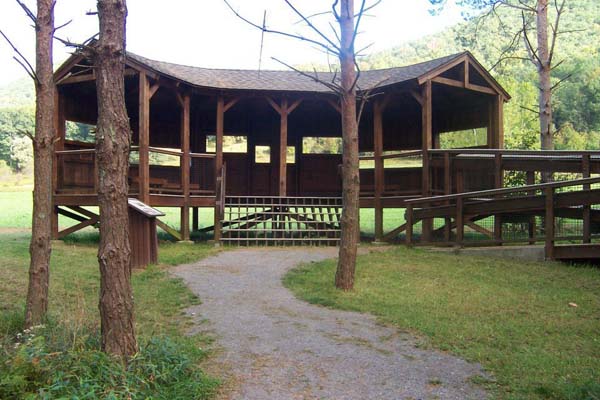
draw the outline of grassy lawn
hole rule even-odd
[[[309,264],[294,270],[286,276],[284,283],[299,297],[313,303],[331,307],[371,313],[403,330],[411,331],[424,338],[424,345],[451,352],[468,360],[481,363],[494,378],[488,382],[483,382],[498,399],[580,399],[592,400],[600,398],[600,271],[596,268],[568,266],[556,263],[539,263],[478,258],[415,249],[395,248],[388,251],[361,256],[357,266],[355,291],[347,293],[336,291],[333,285],[335,262],[329,261]],[[571,307],[568,303],[576,303],[578,307]]]
[[[31,205],[32,201],[31,188],[27,187],[21,190],[15,191],[0,191],[0,210],[4,210],[0,215],[0,228],[29,228],[31,225]],[[401,225],[404,221],[404,209],[386,209],[384,212],[384,231],[389,231]],[[374,209],[361,209],[360,215],[361,225],[361,231],[363,235],[368,237],[373,235],[374,229]],[[180,223],[179,208],[161,208],[161,211],[165,212],[166,216],[160,219],[178,230]],[[213,225],[213,209],[207,208],[201,208],[199,212],[199,225],[202,227]],[[74,221],[60,215],[59,223],[63,228],[74,224]],[[95,232],[94,228],[87,228],[84,232]],[[92,206],[90,210],[96,211]]]
[[[190,322],[183,312],[184,308],[198,303],[199,299],[192,294],[180,280],[171,278],[166,272],[167,266],[198,260],[215,252],[214,247],[200,244],[194,245],[171,243],[160,243],[160,265],[152,266],[145,270],[134,271],[132,281],[134,289],[136,328],[141,346],[146,348],[135,364],[139,371],[128,375],[133,381],[142,380],[153,374],[148,372],[138,377],[139,372],[161,367],[163,376],[173,375],[173,379],[182,379],[183,373],[177,369],[189,368],[184,378],[188,380],[165,390],[176,398],[207,398],[214,390],[217,381],[204,375],[193,364],[205,358],[206,352],[202,350],[213,338],[201,336],[186,338],[184,334]],[[78,378],[90,385],[98,385],[97,381],[114,381],[115,377],[101,378],[99,370],[92,365],[103,360],[86,361],[86,357],[102,357],[93,352],[97,345],[89,345],[89,337],[97,335],[99,323],[98,305],[99,277],[97,258],[97,241],[85,239],[85,234],[80,234],[83,240],[55,245],[52,254],[49,310],[51,325],[56,325],[55,332],[45,334],[50,346],[59,347],[65,342],[82,344],[85,351],[72,353],[62,351],[76,369],[64,367],[66,373],[81,374],[91,368],[89,379],[85,381],[85,375]],[[22,324],[24,304],[27,287],[29,233],[0,233],[0,360],[7,364],[12,376],[5,372],[8,378],[19,377],[23,369],[21,356],[9,355],[8,349]],[[0,375],[0,399],[8,386]],[[191,385],[198,393],[176,394]],[[111,361],[104,361],[109,364],[104,373],[111,373]],[[33,358],[32,365],[37,366],[40,362]],[[32,374],[27,368],[26,376],[30,379]],[[10,366],[5,357],[12,357]],[[83,390],[80,383],[75,390]],[[128,383],[134,387],[140,383]],[[53,362],[40,357],[45,362]],[[181,366],[169,364],[175,362]]]

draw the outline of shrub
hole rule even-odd
[[[50,324],[21,332],[9,338],[4,338],[0,355],[0,398],[23,399],[35,398],[48,399],[62,398],[77,399],[208,399],[214,392],[219,382],[204,374],[197,364],[205,356],[205,352],[195,344],[193,338],[179,337],[154,337],[141,342],[139,352],[124,366],[116,359],[100,351],[98,330],[89,329],[75,333],[64,327]]]

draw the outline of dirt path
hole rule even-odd
[[[188,311],[197,319],[196,331],[215,332],[221,350],[216,358],[230,372],[223,399],[419,399],[482,399],[487,397],[482,389],[469,383],[471,378],[482,373],[480,367],[442,353],[418,349],[414,337],[377,323],[374,317],[358,313],[339,311],[308,304],[295,298],[280,282],[285,272],[299,263],[335,257],[336,249],[306,248],[302,249],[244,249],[224,252],[195,264],[180,266],[174,270],[204,302]]]

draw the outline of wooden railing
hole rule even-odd
[[[528,219],[529,236],[521,241],[532,243],[544,240],[546,257],[550,259],[554,258],[556,249],[555,242],[559,240],[580,240],[586,245],[592,240],[591,223],[600,221],[600,211],[592,209],[592,206],[600,204],[600,189],[593,189],[592,185],[600,183],[600,176],[566,181],[478,191],[406,200],[406,244],[414,244],[413,227],[416,222],[441,218],[445,220],[443,228],[445,239],[441,244],[453,244],[461,246],[466,244],[464,229],[468,226],[480,232],[486,233],[484,228],[475,224],[477,221],[492,217],[501,221],[503,216],[513,218],[520,216]],[[582,235],[560,236],[556,234],[555,221],[557,217],[567,218],[582,221]],[[536,238],[535,233],[535,216],[544,217],[544,238]],[[487,232],[492,238],[491,242],[499,244],[509,241],[503,240],[501,226],[499,231]],[[451,229],[455,229],[454,240],[451,240]]]
[[[185,171],[184,158],[184,153],[180,151],[153,147],[149,147],[149,153],[161,154],[180,158],[177,166],[150,166],[149,186],[152,193],[158,194],[199,195],[215,195],[214,161],[217,155],[208,153],[189,153],[190,164]],[[57,173],[56,192],[82,193],[97,193],[97,161],[96,152],[94,148],[57,150],[55,154],[58,172]],[[139,164],[131,164],[129,176],[131,181],[130,192],[135,193],[139,184]],[[201,179],[200,175],[204,170],[200,164],[196,165],[195,160],[211,160],[213,165],[204,165],[204,167],[212,167],[212,171]],[[139,152],[139,146],[131,146],[131,152]],[[192,181],[192,171],[196,174],[194,178],[195,182]],[[195,166],[197,170],[191,171]]]

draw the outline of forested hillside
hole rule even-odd
[[[567,0],[567,9],[561,20],[561,29],[564,33],[559,36],[554,64],[559,66],[553,71],[555,82],[570,75],[555,91],[554,98],[555,145],[557,149],[600,149],[600,0]],[[503,49],[512,38],[506,31],[521,24],[521,16],[512,9],[500,9],[498,17],[491,16],[481,21],[471,20],[445,30],[437,34],[368,56],[361,61],[363,69],[384,68],[409,64],[466,50],[470,51],[488,68],[494,66],[501,57]],[[536,114],[530,110],[537,108],[536,68],[530,62],[512,58],[498,64],[491,72],[513,97],[506,107],[505,118],[506,146],[513,148],[539,148],[538,122]],[[30,79],[22,79],[0,88],[0,159],[17,171],[26,168],[30,158],[31,147],[19,132],[25,130],[33,131],[33,113],[34,93]],[[75,138],[78,134],[78,128],[72,123],[67,132]],[[509,28],[502,28],[500,19]]]

